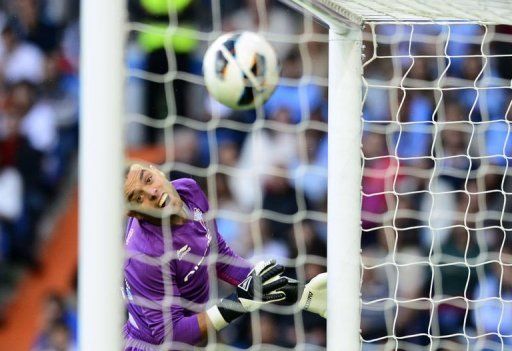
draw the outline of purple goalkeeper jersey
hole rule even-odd
[[[161,226],[133,218],[129,218],[126,231],[125,246],[127,257],[124,266],[125,285],[123,291],[126,300],[129,315],[125,328],[125,335],[127,339],[158,345],[166,341],[171,341],[195,345],[201,338],[196,314],[204,310],[204,306],[209,298],[209,280],[212,275],[207,272],[216,273],[217,277],[233,285],[237,285],[246,278],[250,270],[250,264],[232,251],[218,232],[214,221],[205,219],[208,208],[207,198],[195,181],[191,179],[180,179],[172,182],[188,210],[190,218],[184,224],[170,226],[170,238],[165,242]],[[218,252],[218,259],[214,262],[209,256]],[[169,306],[169,297],[172,297],[171,306],[166,312],[164,305]],[[128,350],[139,350],[143,347],[133,347]]]

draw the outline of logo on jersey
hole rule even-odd
[[[193,270],[192,270],[185,276],[184,281],[184,282],[188,282],[191,277],[196,273],[199,268],[200,267],[196,265]]]
[[[204,229],[208,231],[208,229],[204,220],[203,216],[203,212],[198,208],[194,208],[194,221],[196,221],[200,223],[203,227]]]
[[[188,245],[186,245],[181,248],[182,249],[177,250],[177,259],[181,261],[185,255],[189,253],[191,251],[191,247]]]
[[[207,241],[204,253],[202,257],[199,261],[189,273],[184,277],[184,282],[188,282],[191,277],[197,272],[199,268],[203,263],[208,253],[208,252],[212,238],[212,236],[210,232],[209,227],[205,221],[203,216],[203,212],[198,208],[194,208],[194,220],[200,223],[206,232],[205,236],[206,236]],[[183,248],[179,250],[184,250],[183,257],[188,252]],[[179,256],[179,251],[178,253],[178,259],[180,259]]]
[[[124,289],[122,286],[121,288],[122,294],[124,299],[126,299],[130,301],[133,301],[133,296],[131,292],[131,288],[127,281],[125,279],[125,284]]]

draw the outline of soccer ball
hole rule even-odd
[[[216,39],[206,51],[203,61],[203,68],[205,83],[209,92],[216,100],[233,109],[242,110],[258,107],[268,99],[274,90],[279,78],[277,56],[271,45],[261,36],[252,32],[235,32],[225,34]]]

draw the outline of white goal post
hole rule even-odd
[[[119,234],[122,230],[124,206],[122,198],[122,181],[124,164],[123,119],[124,46],[126,13],[126,1],[118,0],[107,1],[97,0],[81,1],[80,126],[79,169],[79,289],[78,293],[79,307],[79,350],[121,350],[122,344],[123,302],[120,296],[120,288],[122,281],[122,266],[124,254]]]
[[[329,48],[329,135],[328,267],[329,274],[328,305],[328,350],[358,350],[362,348],[360,329],[362,269],[361,260],[361,185],[364,167],[361,167],[361,144],[363,99],[361,94],[363,81],[361,44],[364,25],[381,24],[399,25],[467,23],[475,23],[484,25],[512,24],[512,1],[474,0],[399,0],[395,1],[383,0],[286,0],[287,4],[312,13],[330,27]],[[411,39],[409,39],[409,57],[411,54]],[[378,44],[373,36],[375,52]],[[392,335],[396,344],[399,337]],[[391,349],[396,349],[398,345],[392,344]],[[393,323],[393,329],[396,322],[396,314]],[[376,35],[372,27],[371,35]]]

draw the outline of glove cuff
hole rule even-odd
[[[206,312],[215,329],[218,331],[225,327],[231,322],[242,315],[246,313],[247,311],[243,306],[238,298],[236,293],[234,293],[222,299],[217,305],[210,308]]]
[[[246,313],[247,311],[243,306],[238,298],[237,293],[234,293],[222,299],[217,305],[220,313],[225,321],[229,323],[235,319]]]
[[[206,311],[207,314],[209,319],[213,326],[216,331],[219,331],[225,327],[229,324],[224,318],[220,312],[219,308],[215,305]]]

